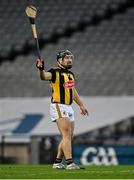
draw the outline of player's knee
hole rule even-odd
[[[63,135],[63,139],[67,139],[71,140],[72,138],[72,134],[70,130],[67,130],[65,134]]]

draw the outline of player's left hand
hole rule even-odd
[[[80,107],[81,113],[83,116],[87,115],[88,117],[89,114],[87,108],[83,105],[81,106]]]
[[[36,67],[41,71],[45,70],[44,69],[44,61],[39,59],[37,59],[36,63]]]

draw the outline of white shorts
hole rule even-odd
[[[74,121],[74,111],[71,105],[68,105],[56,103],[50,103],[50,112],[51,120],[54,122],[58,119],[63,117],[67,117],[71,120],[69,121]]]

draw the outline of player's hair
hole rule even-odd
[[[73,55],[71,51],[67,50],[62,50],[58,52],[57,55],[57,62],[60,58],[65,59],[63,58],[67,55]]]

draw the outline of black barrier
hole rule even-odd
[[[56,138],[52,136],[53,137],[47,136],[46,137],[42,137],[40,142],[39,145],[39,163],[42,164],[46,164],[44,163],[50,164],[48,163],[53,163],[56,155],[57,149],[57,142]]]

